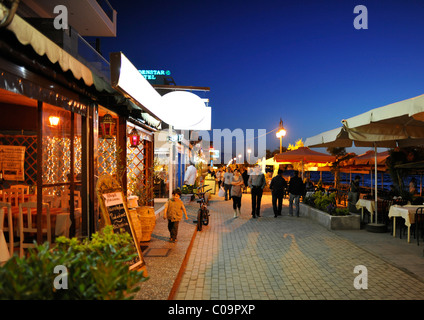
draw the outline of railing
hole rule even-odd
[[[94,72],[99,76],[110,82],[110,63],[99,53],[83,38],[78,34],[78,59],[85,64]]]
[[[109,18],[113,23],[114,21],[114,10],[110,4],[107,0],[96,0],[97,2]]]

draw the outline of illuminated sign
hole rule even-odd
[[[171,74],[172,73],[168,70],[139,70],[140,73],[148,80],[156,80],[156,76],[170,76]]]
[[[169,142],[181,142],[183,139],[183,135],[181,134],[176,134],[178,135],[168,136],[167,138]]]

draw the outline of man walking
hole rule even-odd
[[[299,217],[299,204],[300,196],[304,194],[304,185],[301,178],[298,175],[298,171],[294,171],[294,177],[291,178],[289,184],[288,190],[290,195],[289,198],[289,215],[293,217],[293,201],[295,202],[296,208],[296,216]]]
[[[282,209],[282,204],[285,191],[287,187],[287,183],[285,179],[283,177],[283,170],[279,169],[278,172],[277,176],[273,177],[270,184],[270,188],[272,191],[272,202],[274,214],[274,217],[281,215]]]
[[[190,160],[190,164],[187,169],[184,176],[184,184],[188,186],[188,187],[192,189],[195,183],[197,176],[197,171],[193,163]]]
[[[259,165],[255,167],[255,171],[249,176],[248,184],[251,190],[252,208],[252,216],[253,218],[260,217],[260,210],[261,200],[263,192],[264,186],[265,188],[266,182],[265,175],[261,172],[261,168]]]
[[[230,168],[228,167],[227,166],[226,171],[223,176],[223,180],[225,192],[225,201],[229,200],[231,197],[231,192],[232,184],[233,174]]]

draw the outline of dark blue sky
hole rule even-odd
[[[354,1],[348,0],[230,1],[207,0],[181,1],[136,1],[108,0],[118,13],[118,37],[102,40],[102,50],[105,55],[113,51],[122,51],[138,69],[170,69],[177,85],[206,86],[212,88],[208,95],[212,109],[212,128],[266,129],[270,131],[278,127],[280,116],[288,132],[283,145],[341,126],[341,120],[384,105],[424,94],[424,0],[362,0]],[[355,30],[353,23],[356,16],[353,12],[355,5],[365,5],[368,10],[368,30]],[[273,150],[280,146],[274,132],[267,137],[267,148]]]

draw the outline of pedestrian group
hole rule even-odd
[[[238,169],[237,167],[234,171],[229,167],[221,168],[216,172],[216,177],[218,184],[218,189],[223,189],[225,202],[232,199],[233,203],[234,219],[241,215],[241,200],[243,192],[248,186],[251,191],[251,214],[253,219],[261,216],[261,201],[266,182],[265,174],[261,170],[261,166],[257,165],[253,169],[249,174],[245,168]],[[288,184],[283,175],[284,171],[280,169],[275,177],[272,178],[269,186],[272,196],[272,202],[274,217],[281,216],[284,195],[288,192],[289,196],[289,215],[299,217],[299,207],[300,197],[304,195],[307,190],[314,187],[312,183],[309,179],[305,179],[305,184],[300,177],[298,171],[294,171],[294,176],[290,180]]]

